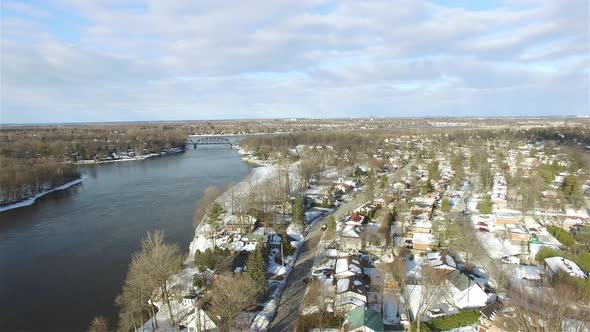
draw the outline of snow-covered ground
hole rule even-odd
[[[82,182],[88,178],[88,177],[84,175],[78,179],[67,183],[61,186],[57,187],[47,190],[41,192],[27,199],[11,204],[0,207],[0,212],[27,206],[34,204],[37,199],[52,192],[63,190],[78,184]]]
[[[398,307],[399,309],[399,299],[396,295],[391,292],[384,292],[383,297],[383,323],[389,325],[394,325],[400,323],[400,317]]]
[[[477,232],[477,236],[481,244],[490,257],[494,259],[500,259],[504,256],[508,256],[520,254],[526,252],[527,248],[517,245],[512,244],[510,240],[506,239],[504,240],[491,233],[481,232]]]
[[[94,164],[113,163],[117,162],[134,161],[139,161],[158,156],[160,156],[161,155],[155,153],[151,153],[151,154],[142,155],[134,157],[123,156],[119,159],[111,160],[102,160],[98,161],[94,160],[80,160],[75,163],[77,164]]]

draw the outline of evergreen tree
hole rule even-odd
[[[334,216],[332,215],[331,214],[328,218],[326,225],[327,226],[326,231],[328,233],[327,235],[329,239],[333,239],[335,235],[336,231],[336,221]]]
[[[283,250],[283,254],[284,256],[288,256],[292,255],[295,251],[296,248],[292,246],[290,242],[286,233],[287,232],[283,232],[281,235],[282,245]]]
[[[440,176],[439,166],[439,162],[438,161],[434,161],[430,163],[429,168],[428,175],[429,173],[429,178],[436,180],[438,180]]]
[[[371,200],[374,198],[375,190],[375,178],[373,174],[373,172],[370,172],[366,180],[365,187],[365,199],[367,200]]]
[[[441,210],[446,213],[450,212],[451,210],[451,206],[449,200],[446,198],[444,198],[441,203]]]
[[[561,189],[566,198],[574,207],[574,208],[579,209],[583,204],[584,200],[582,190],[581,183],[579,179],[576,175],[572,174],[566,177],[561,187]]]
[[[305,211],[304,204],[304,200],[303,196],[299,195],[295,199],[292,211],[292,221],[298,225],[303,225],[304,223]]]
[[[434,189],[434,188],[432,184],[432,179],[429,177],[427,180],[422,183],[421,189],[422,193],[429,193],[433,191]]]
[[[477,207],[478,211],[482,214],[488,214],[492,213],[493,209],[493,203],[490,198],[490,197],[486,195],[486,196],[479,201],[477,205]]]
[[[208,210],[207,213],[208,218],[211,223],[216,223],[219,219],[224,211],[223,207],[217,202],[214,202]]]
[[[247,262],[247,272],[250,276],[255,282],[257,286],[261,289],[266,289],[266,276],[267,272],[268,256],[265,243],[259,241],[254,251],[250,255]]]

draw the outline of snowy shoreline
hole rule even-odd
[[[3,206],[0,206],[0,212],[2,212],[27,206],[29,206],[35,203],[37,199],[48,194],[52,192],[64,190],[76,185],[82,182],[88,178],[86,175],[82,175],[80,178],[62,185],[48,190],[46,190],[33,196],[23,200]]]
[[[80,160],[75,162],[75,164],[80,165],[88,165],[103,164],[120,162],[131,161],[140,161],[156,157],[162,157],[176,154],[186,152],[180,148],[173,148],[173,149],[164,153],[153,153],[134,157],[130,157],[111,160],[102,160],[98,161],[94,160]]]

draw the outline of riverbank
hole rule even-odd
[[[125,156],[116,159],[98,160],[80,160],[75,162],[75,164],[82,165],[87,165],[102,164],[119,162],[130,161],[139,161],[149,159],[149,158],[160,157],[181,153],[185,152],[185,150],[181,148],[172,148],[165,151],[158,153],[152,153],[133,157]]]
[[[31,205],[35,203],[37,199],[46,195],[53,192],[67,189],[80,183],[87,179],[87,176],[83,175],[80,178],[57,187],[46,190],[24,200],[18,202],[7,204],[9,205],[0,206],[0,212],[6,211],[23,207]]]

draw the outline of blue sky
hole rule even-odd
[[[28,1],[2,0],[2,71],[0,123],[17,123],[156,120],[293,117],[405,116],[495,116],[590,115],[590,4],[585,0],[546,1],[518,0],[471,0],[327,1],[323,0],[269,1],[249,0],[237,2],[161,0],[62,0]]]

